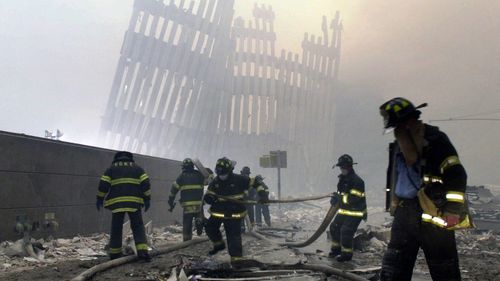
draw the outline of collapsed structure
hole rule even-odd
[[[100,139],[106,147],[173,159],[196,157],[211,165],[220,156],[225,155],[246,165],[258,166],[260,156],[274,149],[288,150],[287,189],[293,185],[297,188],[327,186],[328,171],[333,157],[334,91],[339,67],[342,29],[339,13],[329,22],[323,17],[321,37],[305,33],[302,43],[302,56],[283,50],[277,55],[275,46],[276,36],[274,29],[275,15],[271,7],[254,6],[252,21],[234,17],[234,0],[168,0],[136,0],[128,29],[125,35],[115,76],[100,130]]]

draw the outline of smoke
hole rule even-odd
[[[390,0],[386,1],[362,1],[354,21],[345,18],[341,69],[340,74],[341,86],[338,92],[338,116],[337,125],[337,145],[347,144],[345,149],[364,155],[371,150],[380,150],[380,139],[389,142],[393,137],[373,133],[373,125],[381,131],[382,123],[377,108],[384,100],[397,96],[406,97],[416,103],[429,102],[429,107],[422,109],[424,121],[500,110],[500,29],[500,18],[496,15],[500,9],[500,1],[404,1]],[[432,122],[448,134],[455,146],[468,173],[470,184],[499,183],[500,177],[496,171],[499,158],[500,121],[457,121],[453,122]],[[378,152],[366,158],[370,165],[362,171],[370,175],[375,171],[379,173],[385,169],[386,157],[381,158]],[[380,185],[385,178],[383,173],[374,178],[374,185]],[[498,113],[483,116],[493,118],[500,118]]]
[[[401,0],[320,0],[314,1],[292,0],[264,0],[259,2],[272,4],[276,13],[277,51],[282,48],[299,52],[304,31],[320,35],[321,15],[331,18],[337,9],[343,17],[344,27],[339,87],[337,92],[336,153],[332,157],[332,162],[343,153],[351,153],[359,164],[356,168],[366,180],[368,188],[381,189],[385,179],[386,145],[393,137],[381,135],[382,125],[377,109],[384,100],[396,96],[405,96],[416,103],[429,102],[429,107],[423,110],[424,121],[479,113],[500,109],[500,17],[500,1],[446,0],[437,1]],[[124,33],[127,28],[133,1],[72,1],[52,0],[41,3],[5,0],[0,11],[0,40],[5,43],[0,46],[0,96],[0,129],[42,136],[45,129],[61,129],[65,134],[62,140],[79,141],[93,138],[100,124],[100,115],[104,112]],[[499,158],[500,122],[487,121],[433,123],[445,131],[454,143],[467,170],[470,184],[500,184],[500,175],[497,167]],[[254,1],[237,0],[235,6],[236,14],[249,18]],[[485,116],[500,118],[499,113]],[[337,181],[332,172],[332,186]]]

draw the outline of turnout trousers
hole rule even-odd
[[[128,214],[136,248],[139,256],[142,253],[147,253],[148,249],[146,235],[141,212],[142,211],[138,210],[134,212],[122,212],[112,213],[112,218],[110,240],[110,257],[114,257],[121,256],[122,252],[123,226],[125,214]]]
[[[416,199],[414,200],[402,200],[399,205],[395,210],[394,219],[391,231],[391,239],[386,252],[383,258],[381,276],[381,281],[411,281],[413,269],[419,249],[423,249],[432,279],[435,281],[457,281],[461,280],[458,257],[454,232],[449,230],[443,229],[428,223],[422,223],[421,219],[422,211]]]
[[[264,218],[264,220],[267,226],[269,227],[271,226],[271,222],[269,209],[269,205],[267,204],[256,204],[255,207],[255,220],[257,225],[260,226],[262,225],[262,215]]]
[[[210,216],[206,225],[206,231],[207,235],[214,245],[214,248],[224,244],[223,238],[220,230],[221,224],[224,224],[228,248],[228,252],[232,260],[242,258],[242,246],[241,229],[242,219],[235,219],[233,218],[229,219],[221,218]]]
[[[356,231],[362,219],[361,217],[356,217],[338,214],[337,214],[334,220],[330,226],[330,232],[332,241],[331,250],[334,253],[352,257],[353,251],[353,238]]]
[[[249,219],[250,225],[247,225],[248,223],[249,222],[244,219],[242,219],[241,227],[241,231],[242,233],[246,232],[246,229],[250,230],[255,223],[255,213],[256,205],[254,204],[247,204],[246,206],[247,214]]]
[[[187,241],[192,239],[193,223],[194,220],[195,222],[195,227],[198,235],[201,235],[203,230],[203,224],[201,214],[201,208],[186,208],[184,209],[183,218],[183,241]]]

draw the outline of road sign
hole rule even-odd
[[[260,167],[265,168],[287,168],[287,152],[285,151],[281,151],[277,150],[279,151],[270,151],[270,155],[263,155],[259,160]]]

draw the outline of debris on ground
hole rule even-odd
[[[126,280],[197,280],[209,278],[213,280],[225,280],[222,278],[247,278],[247,280],[265,280],[269,277],[275,280],[338,280],[331,277],[326,278],[321,273],[304,270],[293,273],[284,269],[280,272],[276,269],[265,271],[258,267],[236,271],[231,267],[227,250],[212,256],[206,254],[212,247],[211,242],[204,242],[168,254],[155,257],[151,263],[132,263],[100,273],[92,280]],[[290,265],[291,264],[316,264],[358,274],[372,280],[380,270],[382,258],[390,238],[391,220],[387,214],[383,217],[382,208],[372,208],[368,212],[379,213],[380,217],[374,220],[374,216],[369,217],[368,223],[363,222],[355,235],[354,260],[342,263],[328,257],[330,242],[326,234],[307,247],[295,249],[276,245],[247,235],[243,235],[244,256],[258,263]],[[39,240],[31,240],[38,252],[44,254],[44,261],[37,260],[20,252],[20,241],[0,243],[0,280],[69,280],[84,270],[108,259],[105,254],[109,236],[105,234],[97,234],[92,236]],[[499,234],[493,231],[474,230],[456,231],[456,236],[463,281],[479,280],[494,281],[500,274],[500,248],[498,244]],[[275,205],[271,206],[272,227],[261,227],[256,230],[274,241],[303,241],[312,235],[321,222],[329,207],[329,200],[320,200],[310,204],[282,204],[280,208]],[[182,242],[182,225],[171,225],[163,228],[155,228],[150,231],[148,238],[153,249],[159,245]],[[423,253],[420,251],[416,262],[413,280],[424,281],[431,280]]]
[[[63,238],[31,239],[31,243],[37,256],[36,258],[29,255],[25,249],[23,238],[13,242],[7,241],[0,243],[0,272],[12,272],[28,269],[56,264],[60,262],[73,260],[84,261],[95,260],[101,257],[107,257],[107,251],[109,239],[109,235],[103,233],[87,236],[78,236],[71,238]],[[171,225],[166,228],[161,229],[157,228],[147,231],[149,240],[152,247],[159,245],[183,240],[182,239],[182,226],[176,225]],[[124,245],[124,253],[133,253],[132,248],[134,244],[131,233],[125,236],[126,231],[124,231],[125,240]]]

